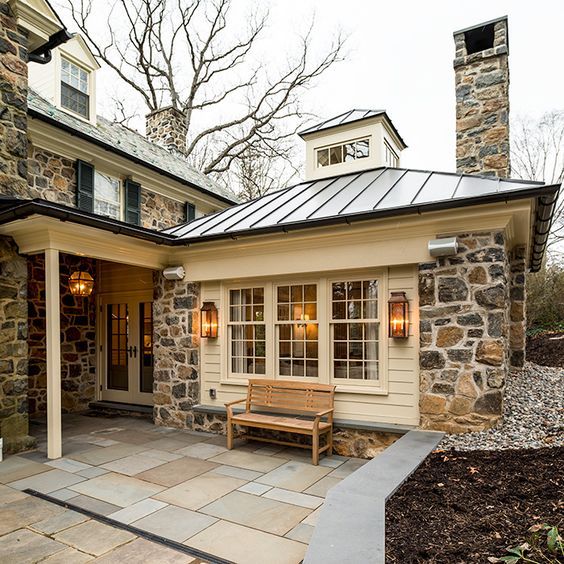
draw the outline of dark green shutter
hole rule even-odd
[[[95,174],[94,167],[88,163],[78,160],[76,164],[77,168],[77,207],[82,210],[89,212],[93,212],[94,206],[94,178]]]
[[[126,179],[124,184],[125,186],[125,218],[126,222],[136,225],[140,225],[140,206],[141,186],[140,184],[129,179]]]
[[[194,220],[196,216],[196,210],[194,204],[187,202],[186,201],[185,207],[185,211],[186,221],[188,222]]]

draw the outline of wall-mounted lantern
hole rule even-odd
[[[391,292],[391,296],[388,301],[389,313],[389,337],[396,338],[408,338],[409,322],[409,307],[405,292]]]
[[[82,297],[87,297],[91,295],[94,287],[94,280],[88,272],[80,270],[72,273],[69,277],[68,281],[69,285],[69,289],[72,295]]]
[[[213,302],[204,302],[201,308],[200,313],[201,335],[202,338],[217,338],[218,334],[218,310]]]

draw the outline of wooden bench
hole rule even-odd
[[[237,400],[225,404],[227,411],[227,449],[233,449],[233,426],[237,425],[249,428],[267,429],[312,436],[312,463],[318,466],[319,454],[325,451],[331,456],[333,445],[333,419],[335,386],[322,384],[264,379],[250,379],[246,399]],[[269,438],[252,436],[253,440],[269,442],[283,445],[310,448],[309,445]],[[232,405],[246,402],[246,412],[234,415]],[[320,448],[320,439],[321,435],[327,435],[326,445]]]

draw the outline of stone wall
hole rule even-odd
[[[185,204],[176,200],[163,196],[142,188],[141,193],[141,226],[156,230],[162,230],[179,224],[185,222]]]
[[[516,248],[511,252],[510,259],[510,362],[511,368],[521,368],[524,366],[526,345],[526,251],[525,247],[521,246]]]
[[[30,146],[29,151],[28,170],[29,198],[39,198],[73,207],[76,207],[76,165],[75,161],[40,148]]]
[[[200,381],[199,330],[199,308],[200,286],[191,282],[166,280],[160,272],[154,272],[154,285],[155,291],[153,308],[154,338],[154,422],[158,425],[181,428],[192,428],[193,418],[192,407],[199,402]]]
[[[0,91],[1,95],[0,104],[0,195],[13,196],[25,195],[27,191],[27,44],[27,38],[24,31],[18,28],[14,17],[7,2],[0,2]]]
[[[420,342],[420,414],[422,427],[453,432],[463,432],[487,428],[496,424],[501,417],[504,387],[509,363],[509,263],[502,232],[459,234],[460,249],[458,255],[419,265]]]
[[[466,35],[463,31],[454,35],[456,53],[454,62],[456,91],[456,155],[457,171],[462,173],[491,175],[501,177],[510,177],[509,124],[509,78],[507,20],[495,22],[493,47],[476,53],[467,54]]]
[[[61,336],[61,368],[62,408],[64,413],[83,411],[95,397],[96,375],[96,336],[95,332],[96,312],[94,293],[89,297],[78,297],[71,294],[68,287],[68,277],[74,271],[80,268],[88,271],[96,278],[96,260],[64,254],[60,254]],[[46,339],[45,328],[45,280],[44,255],[32,255],[28,261],[28,300],[29,332],[29,411],[31,415],[43,415],[47,409]]]
[[[182,154],[185,152],[187,131],[185,116],[178,110],[170,106],[152,112],[146,116],[146,136],[148,140],[172,152]]]
[[[28,331],[26,298],[27,294],[27,277],[26,260],[18,255],[17,247],[11,239],[3,237],[0,240],[0,410],[0,435],[4,440],[4,452],[15,452],[33,446],[34,440],[28,434],[28,403],[27,399],[28,385],[27,377],[28,371],[28,348],[27,341]]]

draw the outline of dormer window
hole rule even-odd
[[[369,139],[365,138],[316,150],[318,168],[346,162],[350,162],[356,160],[369,157],[370,153],[370,148]]]
[[[61,56],[61,106],[89,120],[89,107],[90,103],[89,92],[89,73],[77,65],[65,58]]]

